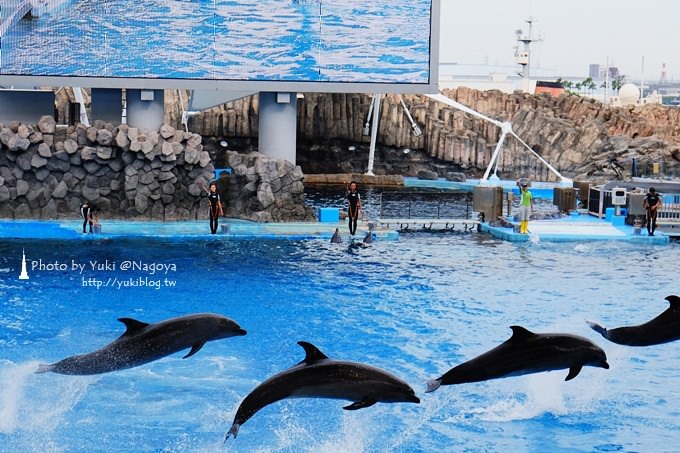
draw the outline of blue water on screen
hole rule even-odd
[[[73,0],[34,19],[20,21],[3,36],[1,44],[0,74],[31,75],[237,80],[429,83],[430,20],[431,0],[381,0],[370,2],[350,2],[343,0],[198,0],[133,0],[107,1]]]
[[[605,451],[678,451],[680,398],[677,388],[680,354],[677,342],[638,349],[609,343],[586,326],[585,318],[612,327],[646,322],[669,307],[663,297],[676,292],[677,242],[664,247],[610,243],[506,243],[480,233],[411,233],[364,248],[349,248],[346,230],[343,244],[331,244],[326,240],[229,240],[209,235],[187,239],[126,238],[59,241],[0,240],[0,443],[3,451],[80,452],[274,452]],[[356,411],[344,411],[345,400],[289,399],[265,407],[242,426],[236,439],[223,440],[242,399],[263,380],[299,362],[304,356],[296,341],[311,341],[331,358],[360,362],[382,368],[409,382],[422,403],[379,404]],[[133,369],[92,376],[32,374],[39,363],[50,363],[104,346],[125,331],[117,317],[130,317],[149,323],[194,312],[220,313],[236,320],[249,334],[208,343],[196,355],[182,360],[185,351]],[[509,325],[520,325],[537,332],[564,332],[585,336],[605,349],[611,369],[585,367],[575,379],[565,382],[567,370],[445,387],[425,395],[425,382],[501,343],[511,336]],[[146,286],[92,287],[88,281],[144,281]],[[18,280],[24,249],[30,280]],[[89,261],[106,262],[110,269],[89,270]],[[127,263],[147,264],[146,270],[123,270]],[[72,269],[73,261],[87,266],[82,274]]]

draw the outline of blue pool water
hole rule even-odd
[[[322,240],[231,241],[212,237],[45,241],[22,239],[0,241],[0,450],[14,452],[267,452],[612,451],[676,451],[680,430],[680,394],[677,389],[680,357],[679,343],[631,349],[608,342],[586,327],[585,318],[611,327],[644,322],[668,308],[664,296],[680,292],[676,284],[679,249],[676,242],[664,247],[608,243],[587,244],[543,243],[509,244],[479,233],[416,233],[358,249]],[[412,384],[422,404],[380,404],[357,411],[343,411],[344,401],[315,399],[286,400],[266,407],[241,427],[238,437],[222,442],[241,400],[264,379],[299,362],[304,356],[297,340],[311,341],[332,358],[361,362],[386,369]],[[194,312],[217,312],[234,318],[249,335],[208,343],[191,359],[177,354],[134,369],[87,377],[32,373],[38,365],[99,348],[122,334],[121,316],[152,322]],[[564,382],[567,370],[442,388],[431,394],[424,394],[426,381],[506,340],[514,323],[539,332],[556,331],[584,335],[605,349],[611,369],[585,367],[573,381]],[[91,283],[112,278],[131,284],[96,288]],[[29,280],[18,280],[23,249],[26,255]],[[128,261],[147,266],[147,270],[123,270]],[[82,273],[73,269],[73,262],[87,266]],[[89,261],[107,265],[92,271]]]
[[[123,0],[115,1],[69,0],[66,4],[33,20],[22,20],[2,37],[0,59],[0,74],[229,80],[305,81],[424,83],[429,83],[430,0],[377,0],[370,2],[348,2],[344,0],[201,0]]]

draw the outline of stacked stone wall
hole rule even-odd
[[[158,130],[141,130],[123,125],[115,126],[98,121],[90,128],[80,124],[66,128],[57,128],[54,118],[44,117],[35,125],[15,123],[0,126],[0,217],[45,219],[72,218],[79,215],[79,206],[86,201],[96,204],[103,216],[111,218],[161,220],[182,220],[206,218],[208,211],[203,188],[215,177],[211,155],[204,148],[201,135],[176,129],[166,124]],[[307,220],[314,213],[304,205],[302,170],[289,163],[276,161],[255,153],[246,156],[230,151],[229,162],[234,169],[233,175],[219,181],[223,199],[230,216],[259,220]]]

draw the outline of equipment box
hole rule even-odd
[[[318,216],[319,222],[339,222],[339,208],[319,208],[318,212]]]

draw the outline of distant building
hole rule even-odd
[[[619,71],[618,67],[598,64],[589,64],[589,77],[593,79],[601,79],[603,80],[609,77],[609,79],[616,79],[619,75]],[[607,77],[607,72],[609,73]]]
[[[445,63],[439,63],[439,89],[454,89],[462,86],[483,91],[496,89],[508,93],[522,89],[522,80],[516,65],[496,65]],[[531,86],[529,91],[533,92],[537,80],[557,80],[558,76],[553,69],[531,68]]]
[[[536,86],[534,92],[536,94],[547,93],[554,97],[558,97],[563,94],[564,94],[565,90],[562,84],[558,82],[544,81],[537,81]]]

